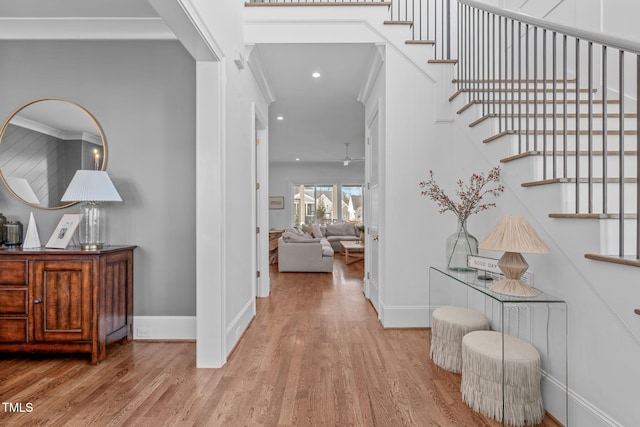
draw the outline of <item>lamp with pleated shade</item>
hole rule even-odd
[[[72,201],[77,202],[88,202],[81,206],[81,218],[79,226],[79,234],[80,244],[83,250],[95,250],[103,248],[105,244],[106,226],[106,220],[105,209],[99,202],[118,201],[123,201],[113,184],[106,171],[96,170],[77,170],[61,200],[64,202]]]
[[[520,216],[504,216],[494,227],[480,244],[478,248],[505,252],[497,264],[505,277],[490,288],[494,291],[502,294],[527,297],[537,295],[537,291],[533,288],[522,282],[521,278],[528,269],[528,265],[521,253],[545,253],[550,252],[548,248],[524,217]]]

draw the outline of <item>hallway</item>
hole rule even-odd
[[[427,330],[384,330],[362,292],[363,265],[360,261],[346,266],[341,256],[336,255],[334,273],[278,273],[275,265],[271,265],[272,293],[269,298],[259,299],[256,317],[230,356],[227,364],[221,369],[196,369],[194,343],[165,343],[136,341],[127,345],[111,344],[106,361],[96,366],[89,365],[85,356],[27,356],[3,355],[0,359],[0,398],[5,402],[32,404],[32,412],[0,414],[4,425],[90,426],[187,426],[292,426],[315,425],[342,426],[498,426],[469,409],[461,400],[459,390],[460,376],[446,372],[431,363],[428,353],[429,336]]]

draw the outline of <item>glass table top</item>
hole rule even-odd
[[[563,300],[534,288],[539,293],[534,296],[512,296],[495,292],[490,289],[492,285],[496,283],[496,280],[484,280],[478,277],[485,275],[483,271],[458,271],[450,270],[445,267],[432,267],[430,269],[440,273],[480,292],[498,301],[510,303],[566,303]]]

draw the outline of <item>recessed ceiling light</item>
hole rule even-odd
[[[321,76],[319,72],[315,72],[311,75],[313,76],[311,77],[318,78]]]
[[[297,158],[294,160],[299,161],[300,161],[300,158]]]
[[[277,116],[276,119],[280,121],[284,120],[284,117],[282,116]]]

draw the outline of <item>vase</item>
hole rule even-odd
[[[467,232],[466,221],[459,219],[457,231],[446,238],[446,255],[447,267],[449,270],[462,271],[471,271],[474,270],[468,267],[467,259],[468,255],[478,255],[478,240]]]

